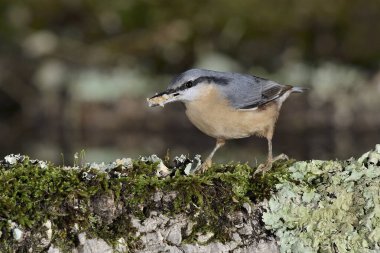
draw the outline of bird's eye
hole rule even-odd
[[[185,85],[186,87],[187,88],[191,88],[193,85],[192,81],[188,81],[188,83],[187,81]]]

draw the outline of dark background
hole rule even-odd
[[[255,0],[181,1],[145,0],[115,1],[93,0],[36,0],[20,1],[14,0],[0,2],[0,157],[12,153],[25,153],[35,158],[51,160],[61,164],[62,160],[71,161],[74,153],[84,149],[87,161],[111,161],[119,157],[134,157],[155,153],[162,157],[169,148],[172,156],[182,153],[207,155],[214,145],[214,140],[198,131],[186,118],[182,104],[174,104],[163,108],[148,108],[145,98],[165,88],[173,76],[191,67],[236,71],[258,75],[281,83],[310,87],[308,94],[293,94],[284,105],[274,137],[274,154],[285,153],[296,159],[344,159],[361,154],[380,142],[380,0],[339,0],[331,1],[315,0],[261,1]],[[266,155],[266,140],[252,137],[247,139],[230,141],[215,157],[216,161],[262,162]]]

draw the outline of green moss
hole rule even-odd
[[[43,223],[50,219],[53,225],[53,231],[52,243],[67,251],[74,247],[78,244],[77,235],[84,230],[89,237],[99,237],[116,246],[119,239],[124,238],[128,245],[130,251],[141,247],[129,220],[130,214],[145,220],[151,211],[157,209],[157,204],[152,197],[158,191],[164,194],[175,193],[176,197],[165,205],[160,206],[160,211],[168,215],[187,214],[194,222],[193,233],[184,241],[193,241],[198,233],[212,231],[215,236],[211,239],[225,241],[229,239],[227,215],[241,209],[242,203],[253,200],[258,201],[268,197],[274,185],[282,179],[287,177],[285,169],[289,164],[276,164],[274,169],[263,176],[252,177],[254,169],[245,164],[216,165],[211,168],[203,175],[184,175],[183,170],[178,169],[171,176],[164,178],[156,177],[156,168],[159,163],[148,159],[141,159],[133,161],[121,160],[109,165],[88,165],[80,167],[62,167],[31,160],[27,157],[21,156],[16,158],[12,156],[8,162],[2,161],[0,165],[0,231],[2,231],[0,246],[0,252],[6,252],[9,248],[18,249],[36,249],[40,238],[35,240],[25,240],[22,245],[13,239],[9,221],[18,224],[23,231],[29,231],[44,233]],[[104,222],[105,218],[96,213],[93,208],[94,202],[99,196],[111,196],[117,207],[116,213],[109,223]]]
[[[377,145],[376,150],[367,153],[357,160],[353,159],[344,162],[332,161],[320,161],[298,162],[289,168],[289,180],[282,181],[276,185],[278,192],[269,199],[266,213],[262,216],[268,229],[273,229],[280,240],[281,252],[379,252],[380,244],[380,145]]]
[[[156,172],[162,161],[155,157],[135,160],[125,159],[106,165],[83,165],[79,167],[63,167],[30,159],[23,156],[11,156],[0,162],[0,252],[27,251],[31,248],[36,252],[44,251],[48,245],[41,245],[41,239],[45,237],[47,228],[43,225],[47,220],[51,221],[53,233],[51,243],[68,252],[78,245],[78,234],[85,231],[87,236],[101,238],[116,247],[120,238],[124,239],[130,252],[143,247],[130,220],[131,215],[143,219],[149,217],[150,212],[157,210],[167,215],[186,214],[194,223],[191,235],[182,238],[184,243],[194,242],[200,234],[212,232],[213,236],[210,240],[229,241],[231,223],[227,216],[242,209],[243,202],[256,203],[269,199],[263,218],[267,228],[272,230],[278,236],[282,252],[377,252],[380,247],[380,145],[376,150],[365,154],[357,160],[351,159],[347,161],[316,161],[302,162],[288,161],[276,163],[269,172],[252,177],[255,169],[245,164],[215,165],[202,175],[185,175],[186,162],[178,165],[172,171],[170,176],[163,178],[157,177]],[[14,226],[18,226],[27,236],[26,240],[16,241],[13,234]],[[165,201],[157,201],[153,198],[157,193],[172,197]],[[114,209],[103,211],[100,207],[107,203]],[[187,163],[192,160],[186,158]]]

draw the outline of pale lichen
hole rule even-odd
[[[268,199],[264,216],[265,226],[277,235],[282,252],[379,252],[380,228],[380,144],[375,150],[367,153],[357,160],[351,159],[343,162],[333,161],[318,161],[300,162],[288,161],[276,162],[269,172],[252,176],[255,169],[245,164],[215,165],[201,175],[191,173],[201,162],[199,157],[191,158],[184,156],[177,157],[171,164],[168,159],[162,160],[156,156],[142,157],[136,160],[126,158],[107,164],[88,164],[76,162],[73,167],[62,167],[30,159],[26,156],[10,156],[0,162],[0,252],[33,250],[37,252],[45,251],[50,243],[68,253],[76,247],[82,233],[91,238],[102,238],[116,249],[125,242],[125,251],[132,252],[143,247],[133,225],[133,218],[142,221],[149,218],[151,213],[158,212],[169,217],[185,215],[192,225],[189,232],[181,231],[182,243],[199,243],[199,235],[211,235],[205,243],[215,241],[226,242],[234,238],[247,236],[257,241],[272,235],[269,231],[264,229],[261,220],[262,210],[254,205]],[[243,226],[239,216],[233,217],[238,212],[249,213],[257,222],[255,226]],[[157,175],[161,163],[171,172],[163,178]],[[21,238],[17,229],[23,232]]]
[[[380,145],[377,145],[374,151],[368,152],[357,160],[352,158],[344,162],[332,161],[321,161],[297,162],[289,168],[289,180],[284,180],[276,185],[277,192],[267,202],[267,211],[262,215],[267,228],[273,230],[278,238],[281,252],[364,252],[380,252]]]

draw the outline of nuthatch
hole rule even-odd
[[[186,108],[186,113],[190,121],[200,130],[206,134],[216,139],[216,145],[211,153],[203,163],[201,169],[204,171],[211,166],[213,157],[216,151],[225,144],[225,140],[243,138],[255,135],[265,137],[268,142],[268,156],[266,164],[261,165],[255,173],[261,171],[265,172],[271,168],[273,162],[287,156],[283,155],[273,158],[272,153],[272,139],[276,121],[283,103],[292,92],[303,92],[305,88],[279,84],[273,81],[255,76],[229,72],[221,72],[202,69],[191,69],[174,78],[166,90],[148,99],[149,106],[163,106],[168,103],[179,101],[184,103]]]

